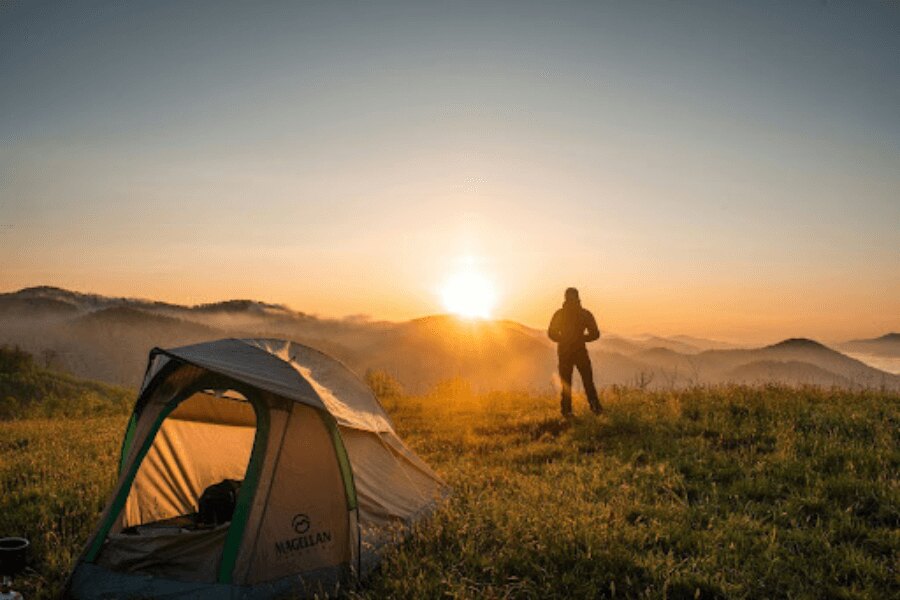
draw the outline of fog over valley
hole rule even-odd
[[[335,356],[357,372],[382,371],[399,381],[408,393],[423,393],[448,380],[463,380],[475,390],[548,390],[556,386],[556,351],[544,332],[513,321],[470,319],[438,314],[402,322],[370,321],[361,318],[323,319],[276,304],[247,300],[235,300],[192,306],[87,294],[50,287],[34,287],[0,295],[0,344],[19,346],[33,354],[43,366],[110,383],[134,387],[140,384],[148,352],[154,347],[173,347],[226,337],[271,337],[295,340]],[[661,389],[724,383],[809,385],[900,389],[900,334],[890,333],[878,338],[828,345],[798,337],[759,347],[744,347],[725,342],[686,336],[663,337],[651,335],[625,337],[607,332],[590,347],[598,383]]]

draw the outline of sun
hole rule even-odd
[[[453,275],[445,282],[441,293],[444,306],[447,311],[465,318],[490,318],[496,303],[497,294],[494,286],[490,280],[482,274],[473,270],[466,270]]]

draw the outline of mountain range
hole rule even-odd
[[[549,389],[554,385],[555,350],[543,331],[507,320],[465,320],[443,314],[400,322],[372,321],[361,319],[324,319],[280,305],[250,300],[234,300],[190,306],[136,299],[110,297],[43,286],[0,294],[0,344],[16,345],[34,354],[44,366],[65,370],[80,376],[135,387],[143,375],[147,354],[154,346],[170,347],[223,337],[274,337],[294,340],[331,353],[360,374],[369,369],[384,371],[398,380],[409,392],[422,393],[444,380],[461,377],[477,390],[520,389]],[[899,356],[900,335],[893,333],[872,340],[855,340],[830,347],[809,339],[790,339],[756,349],[688,336],[662,337],[649,334],[637,337],[606,335],[590,346],[596,377],[600,384],[634,385],[665,388],[699,384],[739,383],[873,387],[900,390],[900,375],[870,366],[879,360],[889,363]]]

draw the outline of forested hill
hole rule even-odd
[[[79,378],[40,367],[31,354],[15,347],[0,346],[0,420],[37,417],[101,415],[127,412],[134,399],[134,392],[124,388]]]

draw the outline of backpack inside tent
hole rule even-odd
[[[79,599],[144,597],[237,598],[293,597],[333,591],[374,569],[384,546],[398,540],[447,493],[443,482],[398,437],[389,418],[368,387],[338,361],[307,346],[273,339],[228,339],[167,350],[152,350],[145,378],[124,437],[118,482],[95,530],[67,583],[66,596]]]

